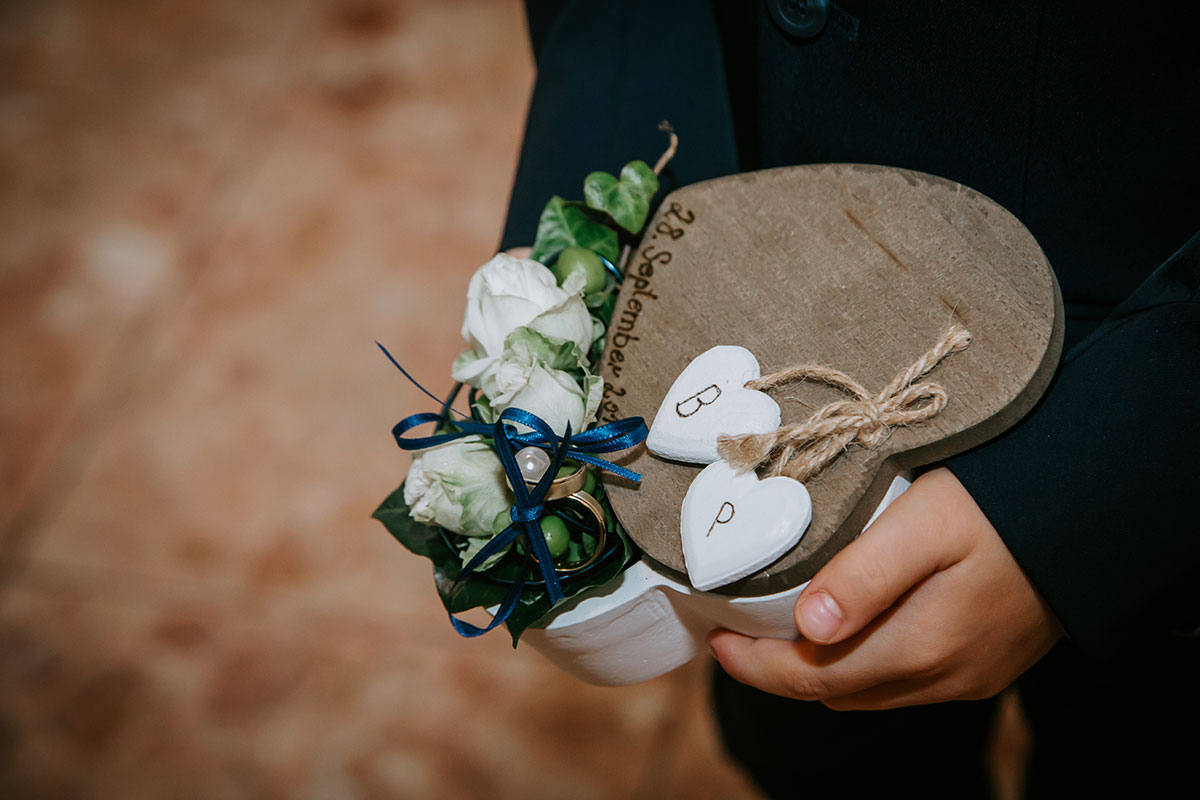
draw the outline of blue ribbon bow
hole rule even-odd
[[[648,430],[643,419],[639,417],[628,417],[572,436],[569,426],[564,437],[559,437],[544,420],[530,412],[510,407],[502,413],[495,424],[464,420],[453,423],[459,430],[422,437],[405,437],[408,431],[427,423],[440,423],[444,418],[443,414],[430,412],[414,414],[398,422],[391,431],[398,445],[405,450],[417,450],[429,448],[471,435],[477,435],[495,438],[497,453],[501,452],[500,441],[506,441],[516,449],[528,446],[539,447],[553,455],[561,444],[566,443],[570,447],[569,457],[636,482],[641,480],[640,474],[592,454],[614,452],[631,448],[645,439]],[[523,434],[511,425],[503,425],[505,421],[521,424],[531,429]],[[514,480],[511,471],[508,478]]]
[[[484,629],[450,615],[451,623],[461,636],[472,637],[486,633],[506,620],[514,609],[525,586],[525,576],[531,552],[535,557],[551,603],[556,604],[565,598],[539,523],[543,514],[545,497],[564,460],[569,457],[636,482],[641,480],[640,474],[593,455],[625,450],[643,441],[649,431],[641,417],[625,418],[575,435],[569,425],[561,437],[541,418],[529,412],[514,408],[505,409],[493,425],[465,420],[453,423],[459,430],[422,437],[405,437],[406,432],[425,423],[441,423],[449,399],[440,413],[418,413],[405,418],[394,426],[391,433],[403,450],[420,450],[472,435],[490,436],[517,500],[510,511],[512,524],[489,540],[463,567],[456,579],[455,587],[468,578],[488,559],[508,546],[522,534],[527,541],[525,563],[489,624]],[[551,455],[551,465],[531,491],[527,486],[515,458],[515,451],[528,446],[540,447]],[[512,423],[525,426],[529,431],[521,433]]]

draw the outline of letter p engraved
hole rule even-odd
[[[718,524],[727,524],[733,519],[735,512],[735,506],[726,500],[719,509],[717,514],[706,535],[706,538],[710,535]]]
[[[681,418],[686,418],[696,414],[702,407],[713,404],[723,393],[717,385],[710,385],[699,392],[681,401],[676,404],[676,413]]]

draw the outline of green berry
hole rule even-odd
[[[567,551],[570,540],[570,536],[567,526],[559,517],[552,515],[547,515],[540,520],[540,524],[547,546],[552,557],[557,558]]]
[[[594,494],[596,487],[596,479],[594,471],[589,470],[586,476],[582,489],[586,494]]]
[[[505,530],[511,523],[511,519],[510,512],[506,511],[502,511],[497,514],[492,523],[493,535],[497,535]]]
[[[559,468],[556,474],[556,479],[565,477],[573,474],[577,471],[578,467],[571,465],[565,465],[565,464]]]
[[[586,247],[572,246],[563,250],[554,264],[553,269],[559,284],[563,284],[570,275],[576,272],[582,272],[586,279],[584,290],[587,294],[601,291],[607,284],[608,273],[604,264],[596,253]]]

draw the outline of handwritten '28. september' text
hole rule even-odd
[[[642,246],[626,273],[625,281],[633,286],[633,291],[615,311],[608,332],[610,338],[605,365],[609,371],[598,416],[601,422],[610,422],[622,418],[618,400],[627,393],[620,384],[628,347],[640,339],[635,333],[640,316],[658,296],[653,289],[653,279],[656,269],[671,263],[673,255],[669,244],[684,237],[688,228],[695,220],[694,212],[683,208],[679,202],[672,202],[650,233],[649,243]]]

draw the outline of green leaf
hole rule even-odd
[[[584,186],[585,201],[589,208],[606,213],[621,227],[635,236],[645,224],[649,213],[649,203],[659,187],[658,179],[651,168],[642,161],[632,161],[623,168],[619,180],[608,173],[599,171],[590,173],[585,179]]]
[[[594,334],[594,339],[602,336],[610,323],[614,312],[616,301],[616,294],[608,294],[598,306],[589,309],[594,322],[600,325],[600,330],[599,334]]]
[[[477,420],[486,424],[494,424],[500,413],[494,410],[488,398],[481,393],[479,393],[472,405]]]
[[[535,260],[544,262],[567,247],[574,246],[586,247],[613,262],[619,257],[619,245],[616,231],[605,225],[589,218],[580,204],[565,201],[556,195],[546,205],[539,220],[537,236],[530,256]]]

